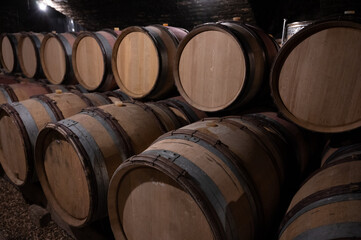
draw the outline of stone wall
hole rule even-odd
[[[82,0],[74,0],[62,1],[48,0],[47,3],[64,14],[70,16],[90,30],[100,29],[104,27],[117,27],[122,28],[133,25],[146,25],[158,23],[167,23],[174,26],[180,26],[184,28],[191,29],[196,25],[208,22],[212,22],[221,20],[230,19],[235,16],[242,16],[243,20],[249,23],[255,24],[255,20],[253,14],[250,3],[246,0],[176,0],[139,0],[135,1],[95,0],[84,1]]]
[[[324,16],[342,14],[344,10],[353,9],[359,12],[361,8],[361,0],[275,0],[271,1],[253,0],[135,0],[131,1],[109,0],[42,0],[51,7],[47,12],[41,12],[37,9],[35,0],[8,0],[0,4],[0,32],[33,31],[48,31],[55,30],[59,32],[67,31],[66,25],[67,21],[65,15],[83,26],[88,30],[95,31],[100,29],[117,27],[121,29],[130,26],[168,23],[170,25],[181,27],[191,30],[195,26],[203,23],[231,19],[236,16],[240,16],[244,22],[259,26],[267,32],[280,38],[283,18],[287,18],[289,22],[318,19]],[[76,30],[82,29],[78,26]]]

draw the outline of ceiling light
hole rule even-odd
[[[41,11],[46,11],[47,7],[47,5],[43,2],[37,2],[38,6]]]

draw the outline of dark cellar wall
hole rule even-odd
[[[190,0],[137,0],[129,1],[107,0],[68,0],[67,3],[63,2],[54,3],[58,10],[69,16],[73,16],[75,20],[82,24],[87,28],[91,30],[99,29],[104,27],[104,22],[109,27],[117,27],[122,28],[133,25],[145,25],[157,23],[167,23],[174,26],[179,26],[190,29],[199,24],[207,22],[230,19],[234,16],[242,16],[245,21],[251,23],[255,24],[255,22],[251,7],[248,0]]]
[[[52,8],[47,8],[46,12],[40,11],[35,1],[31,0],[7,0],[1,2],[0,11],[0,32],[19,32],[23,31],[46,32],[54,31],[61,32],[70,31],[69,26],[69,18],[57,11]],[[75,30],[78,31],[84,29],[80,26],[75,23]]]
[[[37,8],[35,0],[6,0],[1,3],[0,16],[0,32],[39,31],[48,32],[54,30],[58,32],[68,31],[68,25],[69,17],[73,19],[88,30],[95,31],[100,29],[117,27],[121,29],[133,25],[146,25],[158,23],[166,23],[170,25],[182,27],[190,30],[196,25],[208,22],[231,19],[235,16],[241,16],[244,21],[258,26],[277,37],[281,35],[283,17],[290,22],[316,19],[332,15],[340,15],[346,10],[352,9],[358,12],[361,8],[361,1],[357,0],[278,0],[271,1],[253,0],[135,0],[131,1],[109,0],[45,0],[47,4],[57,10],[50,8],[44,13]],[[77,25],[75,31],[82,30]]]

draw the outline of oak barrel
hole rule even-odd
[[[28,82],[20,82],[22,83],[9,84],[9,85],[5,84],[1,84],[0,87],[0,104],[4,103],[8,103],[22,101],[30,98],[31,96],[45,94],[49,93],[54,92],[50,87],[45,84],[34,83]]]
[[[118,100],[127,101],[132,101],[133,99],[129,96],[120,90],[118,88],[117,90],[111,91],[106,92],[105,94],[107,94],[109,98],[120,99]]]
[[[181,95],[194,107],[204,111],[213,112],[223,110],[230,110],[241,107],[253,100],[256,95],[261,93],[268,85],[268,80],[269,70],[278,50],[278,46],[274,42],[271,37],[259,29],[254,27],[236,22],[221,22],[219,23],[208,23],[194,28],[184,39],[180,44],[178,48],[175,61],[174,76],[176,85]]]
[[[120,102],[95,108],[87,108],[80,113],[56,123],[50,123],[40,132],[36,143],[35,154],[35,165],[39,180],[50,205],[61,218],[69,225],[78,227],[86,225],[107,215],[107,196],[109,180],[117,167],[125,160],[135,154],[139,153],[149,146],[160,135],[175,128],[180,123],[170,110],[165,109],[163,105],[157,105],[157,103],[146,104],[132,101],[134,102]]]
[[[184,125],[188,123],[192,123],[207,117],[206,113],[195,108],[188,104],[183,97],[179,96],[159,101],[158,103],[162,104],[170,108],[179,118],[183,119]]]
[[[33,155],[36,138],[40,130],[49,122],[56,122],[80,112],[84,108],[92,106],[97,106],[111,103],[110,100],[102,95],[94,93],[88,93],[82,94],[78,92],[64,93],[58,91],[55,93],[37,96],[27,100],[19,102],[1,105],[0,110],[0,162],[10,180],[15,184],[20,186],[32,181],[36,180],[34,172],[33,161]]]
[[[53,84],[73,84],[77,83],[74,73],[72,63],[72,48],[76,38],[77,33],[71,32],[66,33],[48,33],[44,38],[41,45],[40,50],[40,58],[42,67],[45,75],[48,81]]]
[[[274,63],[271,75],[271,87],[274,100],[279,110],[284,116],[300,126],[313,131],[329,133],[344,132],[361,126],[361,97],[360,93],[361,89],[361,70],[359,66],[361,59],[361,46],[357,43],[361,42],[361,24],[355,22],[343,20],[329,20],[312,24],[295,34],[281,49]]]
[[[334,162],[325,165],[311,176],[298,191],[294,197],[281,224],[279,236],[279,240],[298,239],[361,239],[361,158],[359,154],[352,158],[347,156]]]
[[[42,41],[44,37],[44,33],[37,33],[29,32],[27,33],[22,33],[19,39],[18,46],[18,58],[21,70],[24,75],[28,78],[40,78],[44,77],[44,75],[41,64],[40,59],[40,53],[39,53]]]
[[[0,74],[0,84],[13,84],[18,83],[21,81],[16,77],[18,76],[8,75]]]
[[[187,33],[187,31],[183,29],[173,27],[158,25],[145,26],[147,27],[134,26],[124,29],[118,38],[114,46],[112,57],[112,67],[116,82],[120,89],[130,96],[135,99],[158,99],[163,98],[171,94],[175,89],[173,74],[172,73],[177,46]]]
[[[90,91],[107,91],[116,88],[116,85],[112,71],[111,63],[112,50],[117,37],[121,32],[108,29],[96,32],[83,32],[78,35],[73,45],[72,64],[76,78],[83,87]]]
[[[0,62],[2,67],[6,73],[12,73],[19,72],[20,68],[18,60],[17,50],[18,42],[19,39],[21,34],[19,33],[5,33],[0,35],[0,46],[1,44],[0,53]]]
[[[292,141],[285,126],[280,123],[272,112],[268,117],[262,114],[243,117],[210,118],[199,121],[163,135],[143,152],[128,159],[116,170],[110,182],[108,196],[108,211],[112,229],[116,239],[224,239],[266,239],[269,227],[278,208],[279,200],[286,174],[298,174],[300,170],[292,173],[288,172],[287,163],[308,160],[306,159],[296,159],[300,149],[296,147],[289,151],[288,141]]]
[[[65,85],[66,88],[70,91],[74,90],[78,91],[82,93],[88,93],[88,91],[83,87],[79,84],[75,84],[77,85]],[[60,85],[50,85],[53,86],[62,86]]]
[[[352,159],[356,159],[360,157],[361,153],[361,143],[356,143],[345,146],[332,146],[328,145],[325,150],[321,162],[321,167],[332,163],[341,160],[350,158]]]

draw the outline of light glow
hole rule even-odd
[[[43,2],[37,2],[38,6],[41,11],[46,11],[47,7],[47,5]]]

